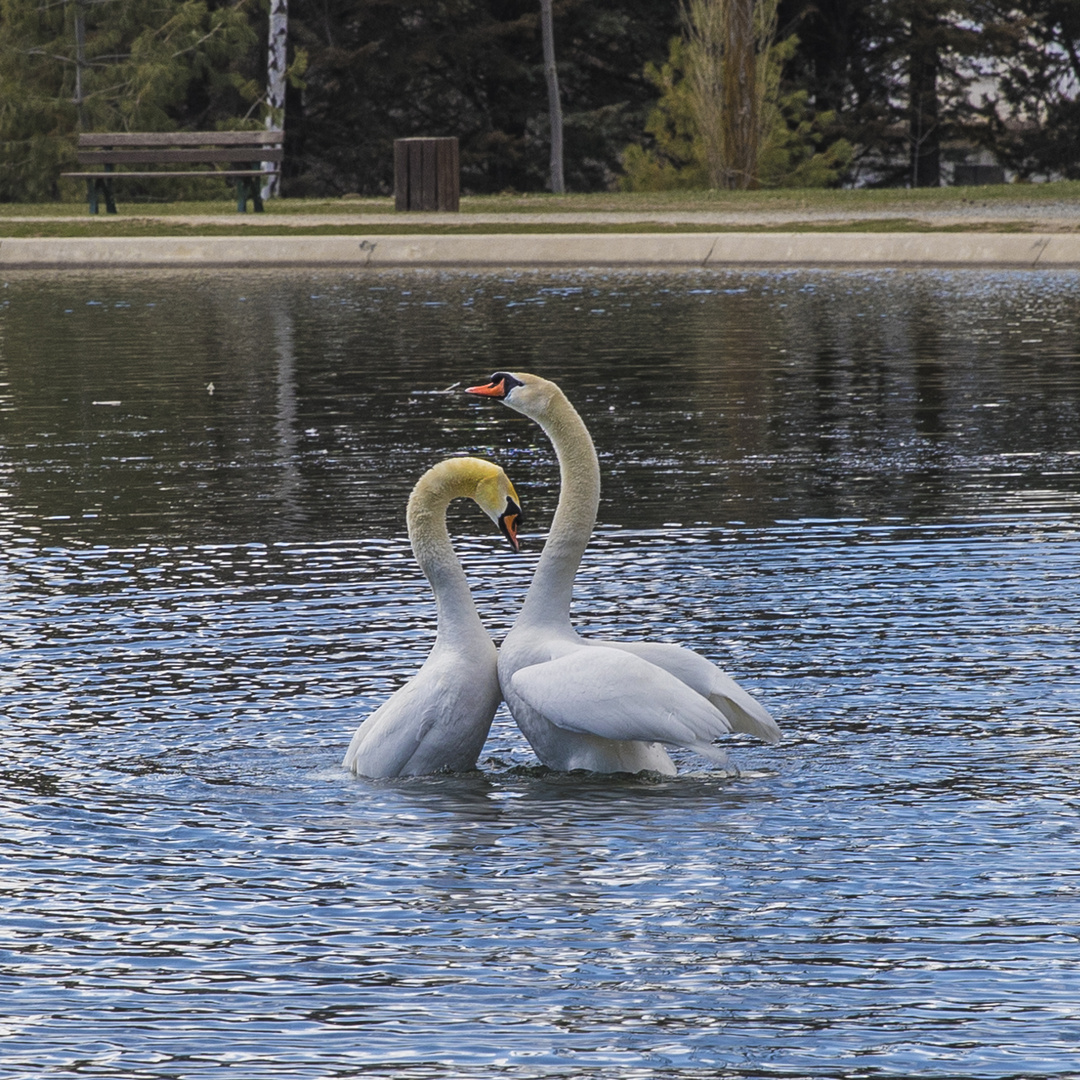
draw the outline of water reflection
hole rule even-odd
[[[17,489],[14,512],[24,506],[36,527],[61,536],[140,524],[143,536],[165,535],[195,516],[209,539],[305,538],[318,521],[325,536],[377,535],[396,512],[405,480],[445,452],[494,451],[537,479],[542,513],[549,512],[555,465],[541,434],[450,395],[420,393],[478,377],[498,365],[537,368],[565,383],[592,425],[605,465],[604,522],[639,527],[675,520],[711,525],[734,519],[760,524],[783,517],[926,513],[926,496],[944,483],[934,513],[964,510],[980,514],[1049,474],[1063,479],[1041,491],[1051,504],[1075,506],[1075,279],[1069,275],[816,275],[804,273],[731,279],[563,275],[579,283],[550,287],[525,275],[387,275],[291,280],[227,274],[210,287],[195,280],[155,275],[92,281],[65,275],[8,282],[3,345],[9,398],[5,442]],[[954,497],[970,476],[975,482],[966,499]]]
[[[4,741],[0,755],[5,1065],[19,1075],[320,1077],[619,1076],[1063,1076],[1075,1071],[1077,770],[1076,624],[1080,615],[1080,340],[1076,274],[798,274],[223,274],[210,283],[179,275],[14,275],[0,294],[0,574]],[[576,590],[575,622],[588,632],[694,643],[770,705],[788,736],[778,748],[735,739],[736,777],[682,754],[678,779],[566,777],[540,770],[507,714],[499,713],[478,774],[367,784],[337,766],[357,719],[410,676],[429,650],[434,611],[404,540],[403,503],[416,476],[445,453],[490,453],[513,476],[535,530],[522,557],[508,555],[464,513],[452,526],[485,623],[503,634],[527,585],[557,493],[555,456],[534,424],[441,390],[501,368],[535,369],[562,382],[588,419],[602,456],[605,502]]]

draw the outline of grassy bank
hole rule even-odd
[[[216,201],[172,203],[121,202],[118,215],[89,216],[85,203],[0,204],[0,236],[135,236],[426,233],[681,231],[731,229],[851,231],[1026,231],[1039,227],[1038,214],[1053,212],[1060,229],[1080,229],[1080,181],[1035,185],[1006,185],[969,188],[858,190],[789,189],[751,192],[704,191],[655,193],[511,194],[462,198],[460,214],[433,221],[425,215],[395,213],[391,198],[285,199],[268,202],[266,214],[238,214],[226,188]],[[634,215],[636,221],[559,222],[558,217],[571,214]],[[687,215],[718,217],[735,215],[736,220],[686,221]],[[511,215],[510,221],[484,222],[480,217]],[[773,214],[784,220],[762,220]]]
[[[594,223],[573,224],[514,222],[505,224],[445,225],[400,223],[372,224],[295,224],[264,222],[249,224],[187,223],[162,219],[114,217],[105,225],[60,219],[44,222],[6,221],[0,216],[0,238],[58,238],[137,237],[316,236],[337,236],[488,235],[615,234],[632,232],[637,234],[753,232],[888,233],[906,232],[965,233],[979,232],[1014,233],[1037,231],[1029,222],[972,222],[936,226],[904,219],[875,220],[860,222],[829,223],[799,222],[781,225],[669,225],[647,222],[635,225]]]

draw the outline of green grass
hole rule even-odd
[[[1037,185],[999,185],[979,187],[945,187],[933,189],[777,189],[754,191],[694,191],[647,193],[599,193],[558,196],[545,194],[486,196],[463,200],[462,209],[477,212],[602,212],[619,211],[640,213],[657,212],[768,212],[772,211],[865,212],[928,210],[946,210],[972,204],[1015,203],[1025,205],[1065,201],[1075,203],[1080,213],[1080,180]]]
[[[641,234],[753,232],[886,233],[944,232],[951,233],[991,232],[1028,232],[1032,228],[1023,222],[953,224],[937,227],[904,219],[876,219],[858,222],[822,223],[806,222],[755,226],[691,224],[676,226],[647,222],[633,225],[594,223],[577,224],[516,222],[505,224],[469,224],[439,226],[406,223],[291,225],[270,223],[249,225],[203,224],[116,218],[103,227],[67,220],[59,220],[33,223],[5,221],[0,216],[0,238],[58,238],[131,237],[296,236],[470,235],[615,234],[631,232]]]
[[[436,224],[409,214],[395,213],[392,198],[286,199],[269,201],[266,214],[237,214],[232,198],[204,202],[120,203],[118,215],[88,215],[85,203],[0,204],[0,237],[188,236],[201,235],[359,235],[448,233],[457,234],[657,231],[664,232],[752,230],[769,231],[1029,231],[1040,226],[1025,220],[1023,214],[1054,203],[1075,209],[1075,222],[1064,226],[1080,229],[1080,181],[1033,185],[1003,185],[972,188],[849,190],[789,189],[749,192],[707,191],[650,193],[516,194],[465,197],[453,224]],[[797,216],[779,225],[662,222],[662,215],[688,213],[756,214],[779,213]],[[627,224],[529,222],[530,215],[621,213],[644,215],[646,220]],[[917,220],[919,213],[952,211],[966,218],[961,224],[944,227]],[[490,224],[469,220],[473,215],[514,214],[513,223]],[[978,218],[978,208],[994,209],[993,223]],[[211,224],[184,221],[192,216],[220,218]],[[333,215],[336,221],[322,224],[310,219]],[[1006,216],[1015,207],[1016,218]]]

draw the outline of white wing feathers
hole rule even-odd
[[[604,641],[601,646],[632,653],[663,669],[688,687],[709,700],[727,719],[733,731],[752,735],[768,743],[778,743],[782,737],[780,729],[769,713],[748,693],[715,665],[694,651],[678,645],[666,643],[637,642],[621,643]]]
[[[733,729],[726,717],[711,702],[665,669],[621,649],[591,645],[578,648],[556,659],[518,669],[511,677],[511,689],[528,705],[561,729],[617,740],[637,740],[689,747],[715,761],[726,763],[727,755],[712,742]]]
[[[422,687],[414,680],[400,688],[360,725],[352,739],[343,763],[346,768],[365,776],[398,776],[421,743],[424,733],[431,725],[418,715],[423,708]]]
[[[342,764],[359,775],[374,777],[416,775],[444,771],[463,771],[474,767],[501,697],[495,669],[495,647],[489,643],[491,656],[470,657],[471,676],[464,681],[461,674],[465,659],[437,645],[415,677],[399,689],[359,726]]]

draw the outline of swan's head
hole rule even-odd
[[[515,552],[520,550],[518,532],[522,518],[518,496],[508,477],[498,465],[483,459],[472,457],[456,457],[446,459],[431,467],[417,482],[409,499],[407,517],[410,538],[426,535],[431,526],[425,523],[437,515],[445,519],[446,507],[453,499],[470,498],[489,516],[506,538]]]
[[[555,384],[537,376],[525,373],[496,372],[486,384],[467,388],[466,393],[500,399],[505,405],[536,421],[547,413],[553,399],[564,397]]]
[[[474,500],[477,504],[496,524],[515,552],[520,550],[518,534],[522,519],[522,512],[517,494],[511,482],[501,467],[490,462],[476,458],[452,459],[461,463],[461,471],[465,478],[466,486],[463,493]]]

